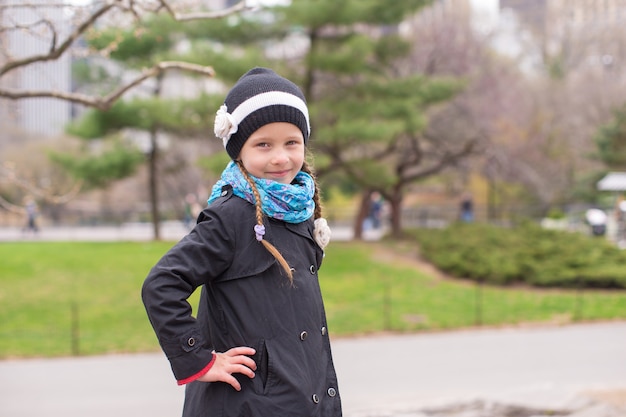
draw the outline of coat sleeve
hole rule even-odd
[[[205,340],[196,320],[192,315],[192,308],[187,300],[196,288],[223,273],[231,265],[234,243],[234,239],[227,226],[229,222],[222,218],[221,211],[210,207],[204,210],[198,223],[192,231],[166,253],[151,270],[143,283],[141,296],[147,313],[162,349],[170,362],[175,377],[180,385],[197,378],[210,369],[213,358],[212,348],[209,341]]]

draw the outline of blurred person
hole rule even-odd
[[[190,193],[185,196],[185,204],[183,222],[186,228],[190,228],[193,227],[195,221],[202,210],[202,209],[195,194]]]
[[[382,195],[378,192],[373,192],[371,196],[370,209],[368,218],[372,228],[375,229],[379,229],[381,226],[381,221],[384,202]]]
[[[472,196],[467,193],[463,195],[460,204],[460,221],[468,223],[473,222],[474,218],[473,207],[473,203]]]
[[[38,209],[36,202],[32,199],[27,199],[25,207],[26,219],[26,224],[23,230],[25,233],[30,232],[34,234],[38,233],[39,229],[37,225]]]

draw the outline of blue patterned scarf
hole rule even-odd
[[[292,184],[284,184],[271,180],[258,178],[251,175],[261,197],[263,211],[267,216],[290,223],[300,223],[310,218],[313,214],[315,206],[313,198],[315,187],[313,178],[301,170],[296,176]],[[251,187],[235,162],[231,161],[222,173],[220,180],[213,187],[207,204],[210,204],[221,196],[222,186],[231,185],[235,195],[255,205],[255,198]]]

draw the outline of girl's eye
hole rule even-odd
[[[255,145],[258,147],[268,147],[269,145],[268,143],[264,142],[260,142]]]

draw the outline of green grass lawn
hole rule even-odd
[[[66,356],[77,352],[83,355],[119,352],[138,352],[159,350],[158,344],[147,319],[140,297],[141,285],[151,266],[172,246],[173,242],[126,242],[104,243],[66,242],[19,242],[0,244],[0,358],[46,356]],[[527,322],[626,319],[626,291],[587,291],[541,290],[520,288],[479,287],[466,281],[437,278],[391,256],[385,243],[333,243],[329,246],[320,274],[330,328],[334,337],[385,331],[412,331],[450,329],[477,325],[500,325]],[[198,303],[196,294],[191,304]]]

